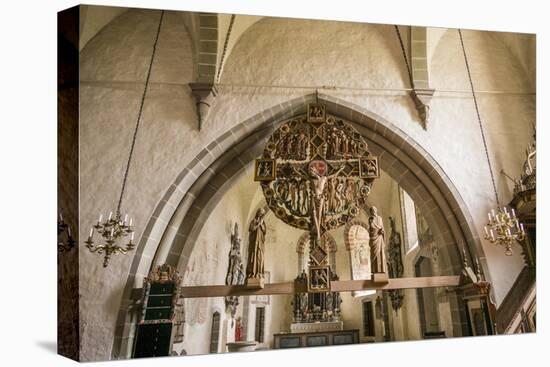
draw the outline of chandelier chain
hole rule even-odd
[[[395,25],[395,28],[398,38],[402,52],[406,66],[410,84],[411,88],[414,88],[414,82],[413,80],[411,68],[409,63],[402,38],[399,28],[399,26]]]
[[[495,196],[497,205],[500,209],[500,203],[496,183],[490,158],[486,139],[483,127],[476,96],[472,79],[471,74],[470,68],[465,48],[462,34],[461,29],[458,29],[459,36],[464,57],[466,67],[472,94],[475,108],[480,129],[485,152],[490,173]]]
[[[138,115],[133,135],[126,167],[123,179],[121,191],[117,207],[116,214],[120,214],[120,211],[129,171],[137,138],[137,134],[139,129],[144,103],[148,87],[157,46],[164,15],[164,11],[162,9],[155,39],[153,46],[153,50],[149,64],[146,78],[145,85],[141,99],[140,104]]]
[[[228,47],[231,34],[234,23],[236,18],[236,14],[232,14],[230,20],[229,26],[226,35],[224,42],[223,49],[220,60],[216,77],[216,81],[217,83],[220,81],[222,68],[223,68],[226,57]]]

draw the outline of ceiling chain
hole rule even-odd
[[[148,88],[153,63],[159,38],[159,36],[164,15],[164,10],[162,10],[161,13],[155,40],[153,45],[153,49],[147,73],[144,90],[142,95],[137,119],[133,135],[126,167],[123,179],[121,191],[117,207],[116,213],[120,215],[120,210],[128,176],[129,170],[131,163],[135,146],[143,109],[145,99]]]
[[[491,178],[495,196],[497,205],[500,209],[500,203],[496,183],[490,158],[486,139],[479,110],[478,104],[471,75],[471,73],[466,51],[465,48],[462,33],[460,29],[458,29],[459,36],[464,57],[466,67],[472,94],[474,103],[483,143]]]
[[[402,37],[399,28],[399,26],[395,25],[395,28],[398,38],[402,52],[406,66],[409,78],[411,88],[414,88],[414,82],[410,65],[408,61],[407,55],[405,49]]]

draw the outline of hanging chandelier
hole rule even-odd
[[[135,248],[134,237],[134,231],[132,225],[132,218],[128,219],[128,213],[122,218],[121,211],[121,207],[129,171],[135,146],[137,135],[139,129],[144,103],[148,87],[153,63],[164,14],[162,10],[160,18],[145,83],[131,145],[128,159],[123,179],[121,191],[117,207],[115,212],[110,212],[106,220],[102,221],[104,215],[100,214],[97,223],[91,227],[88,238],[85,242],[86,246],[91,253],[104,254],[104,258],[103,267],[107,267],[109,263],[111,256],[115,254],[125,254],[131,251]],[[97,231],[103,240],[103,244],[96,244],[94,240],[94,235]],[[129,241],[122,245],[118,242],[125,242],[127,237],[129,237]]]
[[[497,211],[493,209],[488,213],[488,225],[484,226],[485,235],[485,239],[494,244],[503,246],[505,249],[505,255],[510,256],[513,254],[512,249],[512,245],[514,241],[523,241],[525,238],[525,233],[523,223],[519,223],[513,208],[511,210],[511,214],[506,207],[499,207]]]
[[[518,221],[514,208],[509,211],[505,206],[501,206],[491,163],[488,151],[487,144],[472,79],[461,30],[458,31],[467,71],[475,108],[483,142],[486,156],[491,177],[497,206],[497,210],[493,209],[488,213],[488,222],[484,229],[485,234],[484,238],[493,244],[504,247],[505,251],[505,255],[510,256],[513,254],[512,249],[512,244],[517,241],[522,241],[526,238],[523,224]]]
[[[116,211],[114,218],[112,212],[110,213],[108,219],[102,223],[102,213],[99,217],[98,221],[90,230],[89,236],[85,243],[87,248],[93,253],[104,254],[104,260],[103,267],[107,267],[111,256],[118,253],[123,254],[127,253],[135,248],[134,239],[134,232],[132,228],[132,219],[128,220],[128,215],[126,214],[123,221],[119,211]],[[104,244],[100,245],[95,245],[93,238],[95,230],[99,233],[104,240]],[[130,234],[130,238],[127,244],[123,247],[118,245],[118,241],[128,236]]]

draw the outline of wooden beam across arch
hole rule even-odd
[[[190,286],[180,287],[180,297],[187,298],[219,297],[232,296],[267,295],[278,295],[300,293],[307,292],[307,285],[293,282],[283,282],[281,283],[275,283],[265,284],[264,288],[249,288],[244,285],[232,285]],[[331,291],[338,292],[346,292],[366,290],[386,290],[416,288],[451,287],[455,287],[460,285],[460,276],[434,276],[430,277],[397,278],[389,279],[388,283],[376,283],[371,280],[353,280],[331,281]]]

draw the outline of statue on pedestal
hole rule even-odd
[[[385,255],[385,232],[382,217],[377,214],[377,208],[373,206],[369,209],[370,215],[368,220],[369,226],[369,237],[370,235],[369,243],[371,255],[371,269],[372,273],[387,273],[387,267]]]
[[[263,279],[264,267],[264,257],[265,245],[266,225],[264,219],[265,213],[264,209],[261,208],[257,210],[255,217],[251,222],[249,228],[249,236],[248,257],[246,271],[246,275],[247,279]]]

